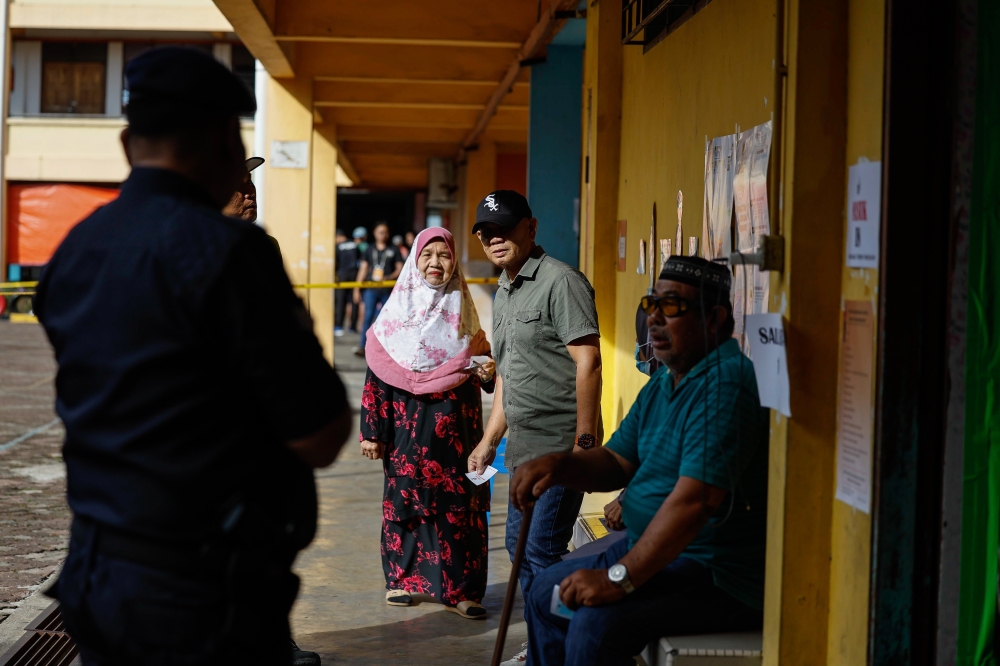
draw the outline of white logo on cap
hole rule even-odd
[[[490,208],[493,212],[498,211],[499,205],[495,203],[494,198],[494,194],[489,194],[491,195],[486,196],[484,206]]]

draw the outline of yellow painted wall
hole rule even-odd
[[[266,91],[265,163],[261,168],[266,169],[263,219],[266,231],[278,240],[286,269],[294,285],[308,282],[309,254],[309,234],[311,214],[310,192],[312,183],[308,159],[305,168],[276,168],[271,152],[274,141],[290,141],[312,143],[313,115],[311,105],[311,85],[292,79],[280,80],[267,76]]]
[[[783,168],[769,179],[772,229],[786,237],[785,271],[771,274],[771,310],[786,316],[793,419],[772,415],[764,664],[823,664],[835,654],[840,663],[864,663],[867,598],[866,526],[834,517],[833,497],[838,329],[843,236],[847,110],[847,0],[814,3],[768,0],[715,0],[647,53],[639,47],[625,47],[622,68],[621,144],[617,218],[628,220],[626,271],[615,273],[614,358],[605,360],[617,368],[611,397],[615,426],[627,411],[646,378],[633,369],[634,321],[637,302],[648,286],[648,275],[636,275],[640,239],[648,240],[652,205],[657,204],[659,238],[675,238],[678,191],[683,191],[683,252],[690,236],[701,236],[705,140],[771,120],[780,78],[776,60],[779,14],[785,46],[781,58],[789,71],[782,99],[782,123],[772,143],[772,164],[780,158]],[[857,98],[850,117],[860,136],[879,136],[871,115],[880,113],[881,100]],[[861,13],[853,24],[867,36],[880,35],[882,24]],[[880,53],[857,51],[859,61],[881,62]],[[840,561],[831,584],[831,554]],[[851,38],[857,49],[864,39],[858,34]],[[852,90],[868,84],[852,81]]]
[[[636,275],[640,238],[648,242],[652,207],[657,204],[659,238],[675,237],[677,190],[684,192],[683,220],[685,255],[688,236],[701,236],[705,139],[733,133],[736,123],[745,129],[770,120],[774,85],[775,0],[715,0],[646,54],[638,45],[623,48],[621,144],[617,217],[628,221],[626,271],[616,273],[614,357],[604,359],[616,367],[612,427],[616,427],[648,377],[634,369],[635,315],[639,299],[647,292],[649,275]],[[611,323],[602,319],[602,329]],[[753,35],[753,45],[746,40]]]
[[[871,557],[871,517],[838,501],[834,501],[831,539],[830,608],[828,666],[852,666],[865,663],[867,655],[869,592]],[[885,2],[878,0],[848,0],[847,138],[846,165],[856,164],[861,156],[873,161],[881,160]],[[842,296],[848,300],[870,300],[875,319],[872,331],[877,331],[877,302],[878,269],[850,269],[844,266],[842,278]],[[846,216],[842,233],[846,235]],[[873,359],[876,341],[873,335]],[[846,191],[844,197],[846,212]]]
[[[331,131],[323,129],[313,129],[311,169],[311,218],[310,222],[308,279],[310,283],[331,283],[336,281],[335,273],[336,183],[338,153]],[[308,306],[313,319],[315,332],[322,346],[327,359],[332,365],[334,358],[334,340],[333,331],[334,309],[334,291],[330,289],[311,289],[308,293]]]
[[[581,200],[580,269],[595,287],[595,300],[601,332],[601,346],[603,366],[602,416],[606,440],[617,425],[616,411],[617,401],[616,379],[620,372],[629,372],[628,366],[619,370],[614,360],[616,356],[616,287],[618,186],[621,144],[622,47],[620,43],[620,4],[614,0],[594,0],[588,5],[587,40],[584,55],[584,78],[582,96],[582,153],[584,161],[581,177]]]

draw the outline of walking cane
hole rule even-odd
[[[503,607],[494,651],[491,666],[499,666],[502,659],[502,654],[510,621],[520,570],[524,556],[526,545],[534,508],[534,502],[525,507],[523,514],[509,580]]]

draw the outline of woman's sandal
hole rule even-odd
[[[412,597],[408,591],[397,589],[387,590],[386,597],[386,604],[393,606],[410,606],[412,603]]]
[[[455,613],[466,619],[472,619],[476,620],[485,619],[487,614],[485,608],[480,604],[476,602],[467,600],[460,602],[454,606],[445,605],[447,611]]]

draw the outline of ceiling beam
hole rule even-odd
[[[359,102],[376,101],[381,102],[474,104],[480,109],[484,107],[493,89],[485,86],[451,86],[398,83],[393,84],[316,81],[313,85],[313,99],[317,102]],[[516,87],[514,91],[505,98],[504,104],[508,106],[526,106],[529,102],[530,89],[526,86]]]
[[[485,2],[481,0],[391,0],[387,2],[357,2],[322,0],[282,0],[281,11],[276,14],[275,33],[283,35],[370,37],[415,37],[445,40],[463,40],[516,42],[515,50],[538,18],[538,0],[505,0],[501,2]]]
[[[473,40],[410,38],[384,37],[311,36],[306,35],[276,35],[275,39],[279,42],[305,42],[358,45],[362,44],[371,45],[396,45],[467,48],[489,48],[515,50],[522,45],[518,42]]]
[[[432,157],[452,157],[454,153],[454,142],[410,142],[406,141],[390,142],[351,141],[342,142],[344,150],[355,156],[366,154],[383,154],[387,151],[397,154],[418,155],[425,159]]]
[[[368,121],[353,120],[348,123],[342,124],[341,126],[389,127],[430,128],[459,129],[469,130],[473,126],[472,122],[464,123],[460,122],[448,123],[418,122],[403,120],[380,120]],[[527,123],[503,126],[491,124],[491,129],[527,130]]]
[[[552,0],[514,58],[473,128],[464,139],[458,160],[463,162],[466,150],[477,144],[480,136],[486,129],[504,97],[508,94],[522,67],[521,62],[530,58],[548,43],[565,21],[556,19],[556,12],[572,9],[578,4],[578,0]]]
[[[286,54],[276,39],[266,18],[253,0],[215,0],[215,4],[229,22],[244,44],[256,59],[260,61],[271,76],[275,78],[289,78],[296,75]]]
[[[324,119],[337,125],[350,125],[356,122],[386,122],[390,123],[405,122],[411,123],[464,124],[474,125],[479,114],[479,108],[466,109],[460,108],[372,107],[368,106],[360,107],[322,107]],[[521,109],[502,109],[497,112],[494,123],[501,126],[522,126],[527,129],[529,111]],[[455,143],[460,143],[463,137],[459,137]]]
[[[373,78],[411,78],[417,79],[499,80],[508,67],[513,51],[497,49],[467,48],[446,48],[396,44],[388,45],[301,42],[297,43],[283,43],[284,46],[295,46],[297,74],[313,80],[321,76],[339,76]],[[527,80],[528,71],[524,71],[525,78],[518,80]]]
[[[496,80],[440,79],[401,78],[383,77],[338,76],[317,75],[314,80],[320,82],[360,83],[375,84],[413,84],[436,85],[458,85],[473,86],[496,87]],[[514,87],[528,87],[531,83],[525,81],[513,83]]]
[[[484,108],[483,104],[450,103],[446,102],[395,102],[373,101],[342,101],[321,100],[313,102],[316,107],[351,108],[403,108],[426,109],[470,109],[475,110]],[[516,110],[525,111],[529,110],[529,105],[505,105],[497,108],[497,110]]]

